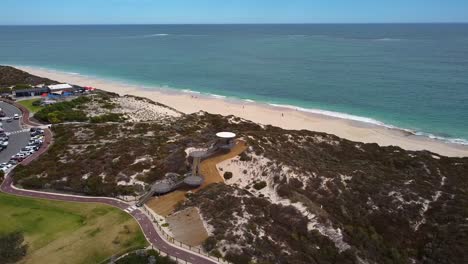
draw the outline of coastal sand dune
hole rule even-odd
[[[367,143],[376,143],[382,146],[394,145],[409,150],[428,150],[443,155],[457,157],[468,156],[468,146],[447,143],[426,137],[413,135],[407,132],[362,122],[330,117],[324,115],[308,113],[300,111],[256,103],[238,102],[194,94],[158,89],[143,89],[137,86],[119,83],[75,74],[70,74],[39,68],[14,66],[35,75],[59,81],[85,86],[91,86],[122,95],[128,94],[147,98],[167,105],[185,113],[194,113],[202,110],[210,113],[226,115],[233,115],[262,124],[277,126],[286,129],[305,129],[333,134],[346,139]]]

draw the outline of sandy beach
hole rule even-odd
[[[293,129],[297,130],[304,129],[328,133],[350,140],[368,143],[376,143],[382,146],[394,145],[409,150],[428,150],[441,155],[457,157],[468,156],[468,146],[449,143],[427,137],[413,135],[402,130],[394,129],[362,122],[332,117],[324,115],[310,113],[282,107],[275,107],[265,104],[236,100],[217,98],[202,95],[157,88],[147,89],[134,85],[125,84],[76,74],[71,74],[34,67],[14,66],[31,74],[67,83],[85,86],[92,86],[104,90],[122,95],[126,94],[145,97],[169,106],[185,113],[194,113],[202,110],[214,114],[233,115],[262,124],[276,126],[286,129]]]

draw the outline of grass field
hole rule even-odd
[[[18,103],[26,107],[31,113],[35,113],[42,109],[44,107],[40,106],[36,106],[32,105],[33,102],[41,100],[39,99],[31,99],[29,100],[24,100],[18,101]]]
[[[25,264],[48,263],[87,264],[98,263],[115,254],[122,254],[130,249],[145,247],[147,243],[136,221],[129,215],[115,208],[104,205],[62,202],[24,198],[4,194],[0,194],[0,234],[18,230],[23,232],[28,246],[27,256],[20,262]]]

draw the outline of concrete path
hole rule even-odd
[[[158,233],[149,217],[139,209],[128,203],[114,198],[81,196],[53,193],[28,190],[18,188],[13,185],[13,180],[8,173],[0,186],[0,191],[13,195],[33,198],[72,202],[93,203],[99,203],[109,205],[120,209],[134,217],[139,224],[146,238],[152,246],[173,257],[175,257],[183,262],[186,262],[196,264],[208,264],[217,263],[216,261],[209,259],[194,252],[182,249],[166,242]],[[26,165],[46,151],[52,141],[52,135],[51,131],[47,129],[46,138],[45,143],[42,148],[29,158],[22,163]],[[29,112],[23,107],[18,107],[23,113],[23,124],[35,126],[35,125],[39,125],[29,120]]]

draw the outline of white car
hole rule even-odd
[[[33,152],[32,152],[28,150],[29,151],[22,151],[19,153],[24,155],[24,157],[30,156]]]
[[[14,165],[7,163],[2,163],[1,165],[0,163],[0,167],[3,167],[10,168]]]
[[[18,120],[19,119],[19,115],[18,114],[14,114],[14,115],[13,119]]]
[[[45,137],[41,135],[38,135],[33,137],[30,139],[37,140],[41,140]]]
[[[1,170],[5,173],[7,172],[8,168],[6,167],[1,166],[0,169]]]

